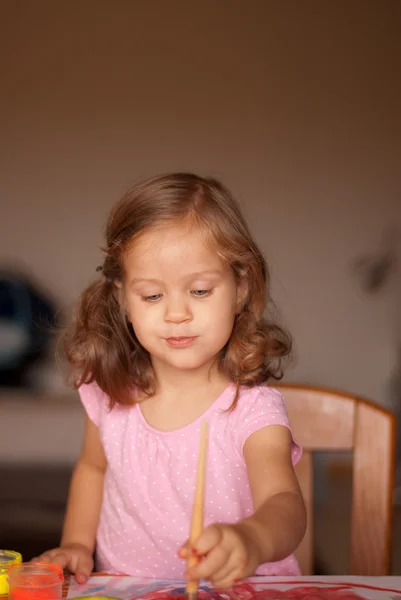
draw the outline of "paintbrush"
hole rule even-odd
[[[207,422],[203,422],[201,427],[200,446],[195,495],[189,539],[191,548],[199,537],[203,529],[204,495],[206,458],[207,440],[208,426]],[[186,590],[188,600],[197,600],[199,584],[199,580],[187,581]],[[191,554],[187,561],[187,569],[197,564],[199,558]]]

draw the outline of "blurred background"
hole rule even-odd
[[[54,359],[55,340],[50,327],[67,319],[75,298],[94,276],[101,260],[102,230],[109,208],[137,179],[172,170],[187,170],[220,178],[236,195],[272,270],[272,294],[295,341],[295,361],[285,376],[288,381],[331,387],[366,397],[397,412],[401,405],[401,281],[399,264],[401,249],[401,1],[395,0],[151,0],[2,0],[0,7],[0,169],[0,546],[20,550],[27,559],[58,542],[71,468],[80,450],[84,415],[75,393],[67,389]],[[346,572],[350,457],[317,460],[317,545],[323,545],[319,561],[324,572]],[[397,515],[394,572],[401,574],[401,520]]]

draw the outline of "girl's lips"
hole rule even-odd
[[[197,336],[193,336],[191,337],[174,337],[166,338],[166,342],[172,347],[177,348],[184,348],[189,346],[195,341],[196,337]]]

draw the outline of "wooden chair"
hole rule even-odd
[[[297,552],[297,555],[303,575],[313,574],[313,482],[312,453],[316,451],[353,451],[353,473],[351,519],[351,539],[349,575],[382,576],[390,574],[395,455],[395,418],[393,414],[366,400],[335,391],[288,384],[274,385],[283,393],[295,438],[303,449],[303,456],[296,469],[307,507],[308,523],[306,535]]]

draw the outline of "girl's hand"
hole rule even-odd
[[[222,588],[229,588],[239,579],[253,575],[260,563],[261,551],[251,529],[243,521],[234,525],[219,524],[213,525],[205,529],[192,548],[188,541],[179,551],[179,555],[187,560],[191,555],[199,558],[198,564],[188,569],[185,575],[187,580],[194,580],[205,579],[210,580],[215,587]]]
[[[66,544],[65,546],[53,549],[44,553],[38,557],[34,558],[32,562],[43,561],[58,564],[64,569],[68,569],[70,572],[75,574],[75,578],[78,583],[81,584],[85,583],[89,577],[93,569],[94,565],[92,554],[88,549],[88,548],[81,544]]]

